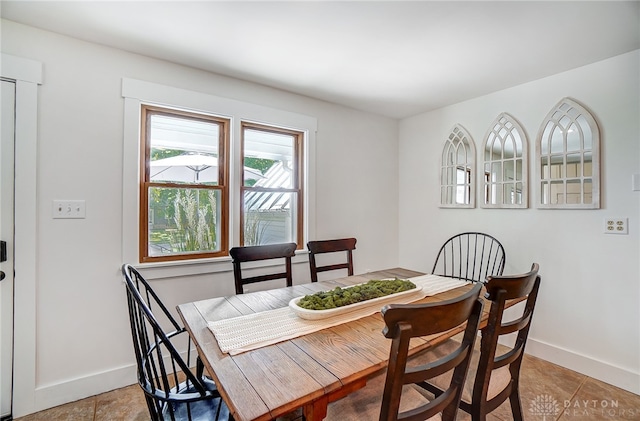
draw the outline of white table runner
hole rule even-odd
[[[215,336],[222,351],[234,355],[294,338],[365,317],[378,312],[382,308],[372,307],[364,307],[355,311],[319,320],[308,320],[298,317],[288,305],[287,307],[221,320],[208,322],[208,326]],[[408,278],[418,286],[422,286],[422,293],[400,298],[393,303],[404,304],[466,285],[467,281],[433,275],[423,275],[418,277]]]

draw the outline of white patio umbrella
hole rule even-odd
[[[180,182],[196,183],[213,182],[218,182],[218,158],[210,155],[194,154],[187,154],[156,160],[150,162],[150,175],[151,181]],[[244,176],[245,180],[249,179],[258,180],[264,178],[262,174],[257,170],[252,168],[244,167]]]

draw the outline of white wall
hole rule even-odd
[[[397,266],[398,176],[397,121],[250,83],[73,39],[8,21],[1,20],[2,52],[43,62],[43,82],[39,90],[38,159],[31,164],[37,166],[37,279],[16,280],[16,289],[35,284],[37,305],[35,315],[16,310],[16,341],[29,341],[25,320],[36,317],[35,362],[16,356],[16,381],[33,385],[33,395],[15,396],[14,417],[136,382],[124,291],[119,270],[122,263],[123,153],[123,99],[121,95],[121,78],[132,78],[243,101],[317,117],[316,154],[315,238],[354,236],[359,239],[355,257],[356,272]],[[162,278],[163,269],[154,269],[154,286],[171,308],[180,303],[234,292],[231,265],[227,262],[228,272],[175,278]],[[51,208],[53,199],[86,199],[86,219],[75,220],[51,219]],[[295,265],[294,274],[297,283],[309,281],[308,266],[305,261]],[[35,379],[20,378],[26,365],[37,367]]]
[[[631,189],[632,174],[640,174],[640,86],[639,52],[635,51],[584,67],[403,120],[400,124],[400,237],[400,266],[429,271],[439,247],[451,235],[464,231],[484,231],[497,237],[507,249],[506,273],[526,272],[533,261],[540,264],[542,283],[527,351],[543,358],[640,394],[640,192]],[[469,131],[479,150],[489,126],[501,112],[508,112],[521,123],[528,137],[530,162],[530,208],[525,210],[473,209],[439,209],[438,171],[444,140],[455,124],[459,123]],[[538,210],[535,205],[538,193],[534,186],[535,140],[540,126],[547,113],[564,97],[571,97],[586,106],[597,120],[601,133],[601,210]],[[629,217],[629,235],[603,235],[604,217]]]

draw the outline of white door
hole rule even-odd
[[[0,281],[0,418],[11,415],[12,391],[13,312],[13,260],[14,226],[13,216],[14,208],[14,146],[15,98],[15,82],[2,80],[0,91],[1,96],[0,147],[0,238],[4,247],[0,260],[6,259],[6,261],[0,261],[0,270],[5,278]]]

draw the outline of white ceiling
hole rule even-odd
[[[396,118],[406,117],[581,66],[640,48],[640,1],[383,1],[293,2],[147,1],[1,1],[2,18],[94,42],[250,81]]]

